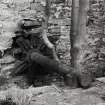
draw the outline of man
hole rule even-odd
[[[72,74],[70,74],[70,70],[67,69],[58,61],[57,56],[55,52],[53,44],[51,43],[45,34],[46,34],[44,30],[43,29],[42,24],[36,20],[24,19],[19,22],[18,27],[19,27],[17,31],[15,32],[17,36],[13,40],[13,49],[14,49],[13,53],[14,57],[18,59],[19,60],[18,67],[16,64],[16,70],[11,74],[13,75],[17,75],[21,74],[25,72],[27,72],[29,80],[32,85],[34,83],[35,75],[40,74],[45,74],[54,72],[58,73],[63,76],[66,82],[71,82],[67,84],[73,84],[71,83],[77,80],[76,76],[72,77]],[[72,80],[72,78],[76,78]]]

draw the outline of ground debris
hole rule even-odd
[[[37,88],[32,87],[32,86],[27,89],[21,89],[18,87],[13,87],[7,90],[3,91],[0,92],[0,99],[5,99],[7,97],[11,98],[13,101],[14,102],[18,104],[16,105],[105,105],[105,103],[103,99],[100,95],[96,94],[94,94],[94,92],[98,93],[99,91],[99,87],[93,87],[89,89],[83,90],[79,88],[75,89],[63,88],[62,90],[64,94],[61,94],[62,92],[57,91],[62,89],[60,88],[55,85],[50,85],[52,86],[35,87]]]

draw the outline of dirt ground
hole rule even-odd
[[[31,87],[27,89],[21,89],[17,87],[15,87],[15,86],[5,91],[1,91],[0,94],[0,100],[4,100],[4,102],[7,98],[7,100],[11,98],[14,103],[16,103],[16,105],[105,105],[105,85],[103,83],[99,83],[97,82],[95,83],[94,83],[92,87],[88,89],[82,90],[84,89],[79,88],[75,89],[71,89],[68,87],[57,87],[57,86],[53,84],[49,86],[37,87],[36,88],[32,87]],[[4,105],[5,104],[0,104],[0,105]]]

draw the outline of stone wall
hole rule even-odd
[[[44,17],[44,13],[45,5],[46,5],[45,0],[41,1],[37,0],[33,1],[34,0],[1,0],[0,3],[0,28],[1,26],[0,33],[0,51],[2,51],[2,54],[7,49],[11,47],[12,41],[12,37],[16,37],[15,36],[14,32],[17,26],[18,21],[23,18],[40,18]],[[69,55],[70,49],[69,35],[70,27],[69,29],[70,23],[70,19],[69,15],[71,14],[65,12],[64,4],[63,3],[57,4],[52,3],[51,6],[50,10],[52,14],[50,14],[50,16],[49,23],[51,28],[55,30],[54,31],[57,31],[55,24],[59,27],[61,35],[60,39],[57,43],[57,52],[58,52],[60,57],[62,61],[62,62],[66,64],[68,61],[68,66],[70,62],[70,53]],[[66,9],[69,11],[69,5]],[[63,13],[64,16],[60,15]],[[52,10],[56,9],[55,10],[55,11]],[[55,26],[55,29],[54,28]]]
[[[1,0],[0,3],[0,51],[2,52],[11,47],[12,41],[12,37],[15,37],[14,30],[16,29],[18,21],[23,18],[40,18],[44,16],[44,12],[45,4],[46,6],[45,0],[41,1],[37,0],[33,1],[34,0]],[[104,0],[90,0],[90,9],[88,12],[88,21],[89,23],[87,27],[87,31],[88,35],[87,38],[89,50],[86,52],[89,56],[85,58],[83,63],[84,63],[86,70],[88,67],[88,69],[96,74],[103,74],[105,62],[105,19],[105,11],[104,13],[105,8],[104,3],[105,5]],[[59,26],[60,32],[61,34],[60,39],[57,43],[57,52],[60,58],[63,63],[69,66],[70,64],[70,48],[69,35],[70,29],[71,5],[71,1],[68,6],[68,2],[65,4],[62,3],[58,4],[51,4],[50,13],[51,11],[49,22],[51,28],[54,29],[55,26],[55,30],[53,31],[56,31],[56,24],[58,28]]]
[[[14,60],[13,56],[4,54],[4,53],[8,48],[8,51],[11,47],[12,42],[12,38],[16,36],[14,33],[15,29],[17,28],[17,24],[20,19],[25,18],[42,18],[44,15],[44,10],[45,4],[44,0],[42,1],[44,2],[40,2],[36,0],[35,1],[34,3],[33,0],[0,0],[0,50],[2,53],[3,57],[1,58],[0,59],[0,78],[4,78],[0,80],[4,80],[7,82],[8,78],[10,78],[9,75],[11,71],[12,69],[13,71],[15,64],[14,66],[15,58]],[[54,16],[55,12],[54,14],[50,15],[49,23],[51,28],[55,30],[54,31],[56,30],[56,24],[58,28],[59,27],[60,30],[59,30],[61,34],[60,39],[56,44],[57,44],[57,53],[58,53],[62,63],[66,64],[66,65],[70,66],[70,44],[69,40],[70,22],[70,18],[66,19],[68,18],[60,17],[60,15],[57,19],[56,17],[52,17],[52,15]],[[24,83],[22,82],[27,80],[21,79],[19,76],[19,80],[15,79],[15,80],[13,79],[8,82],[11,84],[15,82],[19,81],[20,82],[21,80],[23,85]],[[56,12],[56,13],[60,11],[62,12],[63,11],[62,8],[61,8],[63,6],[62,3],[60,8],[62,9],[57,11]],[[4,83],[3,81],[3,84],[0,84],[0,86],[3,85]],[[58,3],[57,5],[54,5],[59,7]],[[55,8],[54,6],[53,8]]]
[[[91,70],[89,71],[93,72],[94,75],[100,77],[100,76],[104,76],[105,70],[104,71],[105,65],[105,39],[104,41],[105,37],[104,28],[105,22],[104,24],[105,10],[105,4],[104,0],[90,0],[90,10],[88,12],[88,17],[89,15],[88,20],[87,28],[88,38],[87,36],[88,45],[89,49],[87,53],[90,56],[87,56],[85,63],[85,65],[86,69]]]

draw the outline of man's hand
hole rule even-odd
[[[31,55],[36,52],[39,53],[41,53],[36,49],[30,49],[26,54],[26,56],[25,61],[30,62],[32,62]]]

